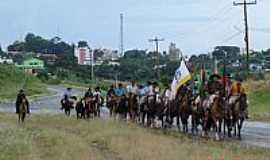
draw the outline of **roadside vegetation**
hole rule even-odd
[[[256,159],[265,160],[269,159],[270,154],[269,150],[243,146],[235,143],[219,142],[198,138],[194,139],[172,131],[165,131],[140,128],[138,126],[124,122],[110,120],[106,121],[100,120],[90,120],[92,121],[77,120],[74,118],[69,118],[59,115],[35,115],[28,119],[25,124],[21,125],[17,124],[17,117],[11,114],[4,113],[0,113],[0,148],[1,152],[0,156],[0,160],[34,159],[45,160],[69,160],[78,159],[101,160],[105,159],[116,160],[177,160],[182,159],[205,160],[213,159],[234,160],[254,160]]]
[[[252,120],[257,120],[270,121],[270,79],[270,75],[266,75],[264,80],[255,80],[257,81],[252,80],[248,80],[245,84],[247,89],[248,89],[249,99],[249,111]]]
[[[0,99],[13,99],[17,96],[16,95],[20,89],[24,89],[25,90],[27,95],[30,96],[34,96],[46,94],[48,93],[47,89],[45,84],[44,84],[37,78],[31,75],[27,74],[13,66],[9,65],[0,65]]]

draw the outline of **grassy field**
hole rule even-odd
[[[91,160],[180,160],[178,159],[190,160],[268,160],[270,156],[269,150],[241,146],[233,143],[215,142],[213,140],[197,139],[193,139],[171,131],[167,131],[153,130],[140,128],[135,125],[111,120],[107,121],[97,120],[88,121],[80,120],[79,121],[74,118],[68,118],[58,115],[35,115],[28,119],[25,124],[19,125],[15,115],[0,113],[0,160]]]
[[[254,81],[250,80],[245,83],[246,87],[247,89],[248,87],[249,102],[250,102],[249,106],[249,110],[251,117],[252,120],[257,120],[270,121],[270,78],[268,75],[265,80],[258,81]]]
[[[47,90],[46,87],[40,80],[33,76],[25,74],[20,70],[14,67],[15,66],[5,65],[0,65],[0,99],[13,99],[15,98],[18,91],[18,90],[23,88],[28,96],[47,94]]]

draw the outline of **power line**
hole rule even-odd
[[[123,32],[124,28],[124,24],[123,26],[124,20],[124,16],[121,12],[120,17],[120,55],[121,57],[124,56],[124,30]]]

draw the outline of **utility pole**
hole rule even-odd
[[[91,53],[91,79],[93,83],[94,81],[94,50],[90,51]]]
[[[246,56],[247,60],[246,58],[247,67],[246,65],[247,69],[247,73],[249,73],[249,34],[248,23],[248,19],[247,6],[250,5],[255,5],[257,4],[257,0],[256,0],[252,2],[247,2],[247,0],[243,0],[245,1],[240,3],[234,2],[233,5],[236,6],[243,6],[244,8],[244,13],[245,29],[245,38],[244,38],[246,45],[246,50],[247,58]]]
[[[153,39],[149,39],[149,42],[155,42],[157,57],[157,70],[158,80],[160,80],[160,67],[159,69],[160,65],[160,61],[159,48],[159,42],[164,41],[164,39],[160,39],[156,37]]]
[[[120,17],[120,57],[124,56],[124,16],[121,12]]]

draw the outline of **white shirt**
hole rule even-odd
[[[148,96],[153,96],[154,94],[153,86],[151,84],[149,87]]]
[[[137,85],[133,85],[135,86],[132,86],[131,90],[131,94],[132,93],[136,95],[138,94],[138,89]]]

